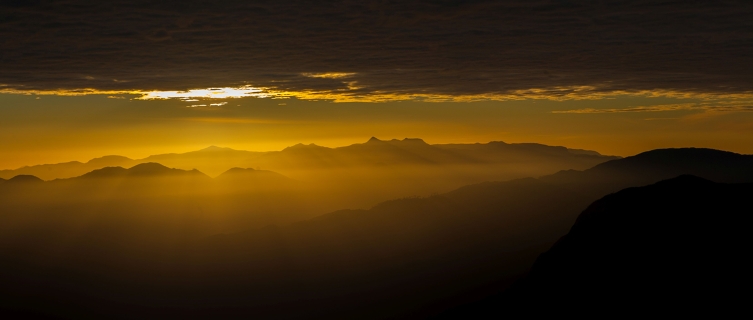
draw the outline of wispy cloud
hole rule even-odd
[[[693,110],[719,112],[734,112],[753,111],[753,105],[743,104],[726,104],[723,102],[714,105],[690,103],[688,104],[672,104],[662,105],[642,106],[622,108],[606,108],[602,109],[590,108],[552,111],[552,113],[569,114],[594,114],[617,113],[632,113],[655,112],[682,111]],[[666,118],[653,118],[645,120],[668,119]]]
[[[312,78],[316,78],[335,79],[346,78],[354,76],[356,73],[331,72],[330,72],[328,73],[302,73],[303,76]]]
[[[591,108],[552,111],[552,113],[573,114],[584,114],[607,113],[624,113],[647,112],[658,112],[673,111],[686,110],[701,109],[701,107],[695,104],[671,104],[667,105],[642,106],[623,108],[605,108],[601,109]]]

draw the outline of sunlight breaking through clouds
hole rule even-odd
[[[246,98],[295,99],[313,101],[329,101],[337,103],[378,103],[402,101],[429,102],[463,102],[496,101],[544,100],[554,101],[614,99],[620,97],[633,97],[687,99],[707,101],[702,107],[687,105],[675,105],[640,107],[633,109],[581,109],[556,111],[552,113],[605,113],[638,112],[709,109],[709,103],[725,107],[717,110],[747,109],[753,99],[753,91],[731,93],[699,92],[672,90],[614,90],[598,86],[561,86],[508,90],[476,94],[418,93],[391,91],[357,85],[357,81],[347,81],[340,79],[345,88],[298,89],[291,90],[284,87],[270,86],[266,87],[247,85],[236,87],[222,87],[190,89],[181,91],[99,90],[91,88],[70,90],[26,90],[11,88],[0,88],[0,93],[32,95],[80,96],[91,95],[105,95],[116,100],[116,95],[131,95],[134,100],[167,100],[174,99],[186,102],[201,102],[205,100]],[[332,78],[333,72],[321,75]],[[212,103],[211,106],[221,106],[226,104]],[[195,104],[190,107],[202,106],[202,104]]]
[[[269,96],[263,91],[265,89],[248,86],[242,86],[244,87],[230,88],[220,88],[194,89],[183,91],[152,91],[143,93],[143,95],[136,99],[145,100],[170,99],[179,99],[187,101],[197,101],[196,98],[213,99],[224,99],[233,98],[256,97],[264,98]]]

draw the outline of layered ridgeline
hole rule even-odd
[[[274,172],[263,170],[232,168],[214,179],[197,170],[185,170],[170,168],[157,163],[142,163],[127,169],[120,167],[107,167],[95,170],[78,177],[45,181],[30,175],[19,175],[0,184],[0,202],[4,205],[3,218],[14,223],[1,226],[9,232],[21,231],[19,224],[35,226],[47,225],[50,229],[49,235],[85,220],[93,227],[101,223],[103,230],[112,226],[125,230],[145,221],[156,237],[160,237],[163,231],[184,224],[183,236],[204,236],[214,233],[237,231],[260,227],[270,224],[285,224],[307,218],[326,208],[334,207],[338,202],[320,199],[321,194],[296,181]]]
[[[156,215],[165,219],[139,215],[133,198],[123,202],[123,213],[113,215],[109,209],[69,223],[66,215],[48,213],[60,222],[47,225],[24,218],[30,215],[3,215],[0,249],[3,263],[3,307],[23,314],[42,309],[59,316],[100,318],[115,313],[122,317],[161,318],[248,316],[271,318],[312,317],[356,318],[421,317],[440,314],[447,309],[502,292],[530,269],[537,257],[568,231],[580,213],[592,202],[620,188],[654,183],[676,173],[692,174],[717,182],[753,182],[753,157],[709,149],[669,149],[651,151],[628,158],[611,161],[584,171],[572,171],[545,177],[477,184],[426,198],[408,198],[384,202],[368,210],[343,210],[285,226],[273,226],[207,237],[190,237],[192,228],[202,228],[209,220],[197,219],[200,215]],[[690,194],[700,199],[702,191]],[[187,173],[198,179],[208,177]]]
[[[172,168],[188,170],[196,169],[211,176],[216,176],[234,167],[247,168],[259,168],[280,172],[287,175],[326,169],[365,168],[396,167],[481,166],[516,166],[496,169],[486,173],[509,173],[514,169],[528,174],[522,176],[539,175],[567,169],[584,169],[617,157],[603,156],[596,152],[530,143],[512,144],[501,142],[491,142],[484,144],[428,144],[421,139],[383,140],[371,138],[369,142],[336,148],[299,144],[280,151],[262,152],[253,152],[213,146],[200,150],[186,153],[153,155],[143,159],[131,159],[120,156],[109,156],[93,159],[85,163],[75,161],[65,163],[28,166],[13,170],[0,170],[0,178],[6,179],[23,174],[36,176],[44,180],[75,177],[100,168],[115,166],[127,168],[140,163],[156,162]]]
[[[426,196],[450,191],[464,185],[486,181],[505,180],[548,174],[567,169],[584,169],[617,157],[602,156],[595,152],[534,144],[508,144],[504,143],[429,145],[420,139],[382,140],[372,138],[365,143],[336,148],[299,144],[280,151],[268,152],[253,152],[216,147],[186,153],[156,155],[137,160],[112,156],[95,159],[85,163],[74,162],[54,165],[27,167],[0,173],[0,177],[8,179],[20,174],[36,176],[44,180],[75,177],[106,167],[118,167],[129,168],[140,163],[159,163],[167,167],[185,170],[198,170],[210,176],[215,177],[233,168],[250,168],[273,171],[300,182],[301,186],[308,189],[306,195],[317,200],[301,207],[302,214],[316,215],[343,208],[368,208],[384,200],[409,196]]]
[[[50,180],[62,178],[69,178],[79,176],[87,173],[91,171],[107,167],[114,167],[118,166],[125,167],[130,167],[140,162],[123,156],[105,156],[98,158],[92,159],[85,163],[74,161],[62,163],[27,166],[16,169],[10,169],[0,170],[0,178],[9,179],[18,175],[32,175],[44,180]]]

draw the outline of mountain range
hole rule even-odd
[[[33,175],[45,180],[76,177],[97,169],[114,166],[128,168],[140,163],[159,163],[169,167],[187,170],[197,169],[212,176],[216,176],[234,167],[249,168],[261,168],[285,173],[290,172],[357,167],[404,166],[483,165],[525,164],[529,167],[540,166],[538,174],[566,169],[584,169],[594,165],[618,157],[605,156],[593,151],[566,148],[527,143],[521,144],[509,144],[497,141],[484,144],[440,144],[430,145],[420,139],[382,140],[372,138],[365,143],[336,148],[299,144],[280,151],[260,152],[253,152],[213,146],[193,152],[154,155],[141,159],[132,159],[121,156],[107,156],[93,159],[85,163],[75,161],[63,163],[28,166],[12,170],[0,170],[0,178],[7,179],[17,175]]]
[[[410,197],[383,202],[367,210],[341,210],[294,223],[198,237],[187,231],[212,221],[199,214],[162,214],[165,224],[152,215],[136,215],[140,207],[132,200],[118,203],[131,208],[113,216],[110,209],[63,224],[58,214],[53,226],[30,220],[30,215],[19,212],[20,219],[5,214],[0,239],[0,258],[13,263],[3,264],[4,308],[32,303],[60,314],[91,318],[116,312],[124,317],[239,317],[250,314],[266,318],[320,317],[337,318],[420,318],[444,315],[511,290],[536,293],[539,287],[557,293],[547,297],[521,295],[521,307],[532,301],[555,302],[582,284],[549,271],[562,269],[561,265],[588,266],[582,270],[584,286],[596,286],[601,278],[585,274],[599,266],[601,254],[612,252],[614,258],[644,263],[664,248],[682,248],[681,237],[729,232],[736,237],[744,225],[734,210],[744,204],[749,187],[717,184],[728,182],[752,182],[753,157],[715,150],[690,148],[654,150],[622,159],[612,160],[583,171],[565,171],[548,176],[476,184],[428,197]],[[596,270],[618,284],[627,267],[648,265],[610,263],[613,269]],[[618,190],[656,183],[674,174],[694,174],[643,188]],[[49,279],[42,292],[29,285],[42,278]],[[687,248],[714,248],[693,239]],[[638,242],[642,249],[625,253],[625,245]],[[531,267],[535,266],[522,290],[520,283]],[[701,232],[705,220],[713,232]],[[703,212],[723,212],[711,219]],[[652,289],[653,277],[641,283]],[[594,243],[600,246],[577,249],[584,244]],[[61,310],[58,304],[78,306]],[[690,260],[685,249],[677,253]],[[195,200],[181,197],[181,203]],[[719,260],[729,252],[721,250]],[[246,175],[248,170],[232,170]]]

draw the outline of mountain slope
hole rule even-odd
[[[15,184],[34,184],[41,183],[44,181],[43,180],[35,176],[31,175],[17,175],[12,178],[7,180],[8,185]]]
[[[548,251],[540,256],[523,284],[511,293],[534,310],[546,307],[566,306],[566,310],[589,312],[577,303],[585,300],[592,304],[639,313],[643,311],[691,314],[702,310],[727,313],[744,305],[742,296],[738,295],[739,286],[745,286],[748,271],[744,261],[753,239],[749,231],[750,225],[749,195],[753,192],[753,184],[721,184],[691,176],[682,176],[644,187],[626,189],[596,201],[582,213],[570,231]]]
[[[23,167],[13,170],[0,170],[0,178],[9,178],[18,175],[33,175],[45,180],[51,180],[61,178],[67,178],[79,176],[91,171],[105,167],[112,166],[116,166],[129,167],[139,163],[129,158],[120,156],[103,156],[105,157],[95,158],[83,163],[76,161],[54,164],[47,164]]]
[[[676,149],[660,149],[648,151],[634,156],[608,161],[583,171],[568,170],[540,178],[544,181],[569,187],[600,196],[628,187],[645,185],[687,174],[694,175],[717,182],[753,182],[753,155],[744,155],[720,150],[696,148],[680,148]]]

